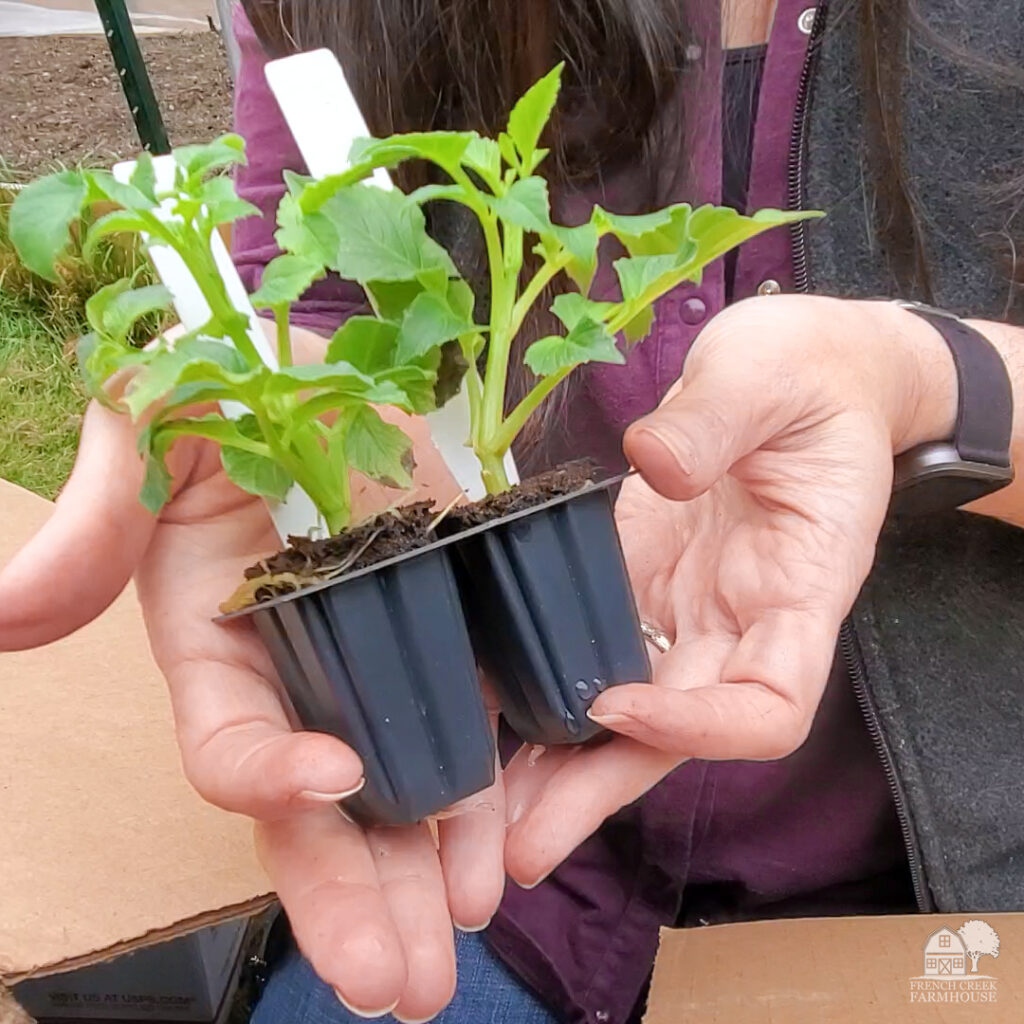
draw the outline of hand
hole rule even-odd
[[[390,1009],[409,1019],[425,1019],[447,1003],[455,985],[452,919],[466,929],[484,926],[495,910],[503,888],[504,803],[499,779],[492,792],[477,798],[478,809],[439,822],[439,848],[427,826],[363,830],[338,814],[336,800],[362,785],[362,767],[356,754],[332,736],[292,731],[276,691],[274,670],[253,628],[241,623],[227,627],[212,622],[219,604],[241,582],[243,569],[280,546],[262,502],[240,491],[224,476],[216,447],[193,437],[181,440],[168,456],[174,482],[174,498],[155,519],[137,501],[142,472],[130,420],[95,404],[87,411],[76,467],[48,523],[0,574],[0,650],[38,646],[70,633],[101,613],[135,574],[153,653],[168,681],[185,772],[201,796],[225,809],[255,818],[258,853],[288,913],[298,944],[319,975],[352,1007],[365,1014]],[[381,413],[413,435],[418,467],[414,478],[421,491],[447,504],[457,489],[421,422],[387,409]],[[368,483],[353,496],[364,512],[389,505],[395,495]],[[315,336],[295,331],[296,355],[323,345]]]
[[[948,349],[927,323],[888,304],[776,296],[738,304],[709,324],[688,358],[683,376],[658,410],[626,433],[625,452],[642,475],[626,480],[616,509],[619,528],[641,616],[664,631],[671,645],[666,654],[653,653],[653,685],[626,685],[607,691],[596,699],[590,715],[618,735],[609,742],[581,749],[551,750],[532,764],[520,753],[504,773],[511,822],[505,863],[513,878],[530,886],[545,876],[609,815],[635,800],[686,758],[764,760],[784,757],[802,744],[810,729],[829,674],[839,628],[869,570],[890,496],[894,453],[950,433],[955,412],[955,377]]]

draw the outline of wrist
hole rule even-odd
[[[954,359],[945,340],[932,324],[916,314],[891,302],[863,302],[874,323],[873,333],[879,344],[877,354],[891,369],[889,380],[891,392],[887,406],[894,456],[927,443],[953,439],[958,409],[958,378]]]

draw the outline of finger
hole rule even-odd
[[[697,670],[694,686],[686,686],[687,667],[678,659],[671,659],[656,686],[619,686],[606,692],[593,704],[592,717],[606,728],[677,756],[707,759],[769,760],[789,755],[805,741],[827,680],[833,656],[837,625],[822,615],[787,610],[768,613],[749,628],[722,667],[720,681],[709,677],[709,672]]]
[[[499,905],[504,889],[504,849],[506,818],[505,794],[500,762],[496,755],[495,781],[492,786],[455,806],[438,823],[440,863],[444,877],[452,920],[461,931],[470,932],[480,931],[489,924]]]
[[[204,799],[227,810],[268,821],[289,814],[299,804],[334,803],[358,791],[364,783],[362,764],[356,753],[332,735],[293,731],[275,687],[228,648],[224,652],[230,660],[188,659],[169,670],[168,677],[183,764],[189,781]]]
[[[407,973],[402,942],[386,899],[378,883],[377,866],[361,829],[345,820],[336,810],[327,807],[256,826],[257,852],[286,910],[298,946],[320,978],[333,987],[348,1008],[362,1016],[382,1016],[396,1006],[406,987]]]
[[[506,869],[511,877],[524,887],[534,887],[600,826],[605,819],[644,794],[679,763],[677,756],[650,748],[624,737],[617,737],[609,742],[585,748],[562,762],[534,802],[508,831],[505,858]],[[510,790],[515,784],[514,777],[506,780]]]
[[[379,828],[368,831],[367,840],[376,865],[379,883],[402,942],[407,974],[405,989],[394,1011],[395,1018],[402,1021],[425,1021],[437,1014],[452,998],[455,985],[455,958],[452,927],[446,897],[445,886],[434,842],[428,826],[424,825],[406,828]]]
[[[16,650],[44,644],[69,634],[94,619],[120,594],[145,550],[155,525],[155,518],[140,505],[138,495],[144,470],[135,448],[135,430],[128,419],[94,403],[86,411],[77,461],[48,521],[0,574],[0,650]]]
[[[624,452],[631,463],[657,492],[673,500],[689,500],[705,492],[739,460],[759,448],[795,418],[794,397],[785,392],[786,380],[765,380],[756,365],[723,359],[716,348],[693,359],[680,383],[658,409],[631,425],[624,436]]]

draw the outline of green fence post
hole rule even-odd
[[[122,82],[122,86],[143,148],[155,154],[170,153],[170,144],[159,108],[124,0],[95,0],[113,60]]]

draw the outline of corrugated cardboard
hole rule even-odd
[[[828,1024],[1019,1024],[1024,1018],[1024,914],[931,915],[770,921],[663,932],[645,1024]],[[999,956],[980,956],[976,975],[966,961],[964,975],[925,975],[925,944],[943,926],[955,932],[967,921],[981,918],[999,935]]]
[[[7,983],[107,959],[120,952],[255,911],[269,903],[269,884],[253,854],[251,822],[209,807],[187,786],[180,765],[164,683],[151,659],[134,592],[130,588],[105,615],[75,635],[41,650],[0,656],[0,981]],[[49,503],[0,480],[0,565],[8,559],[48,517]]]

